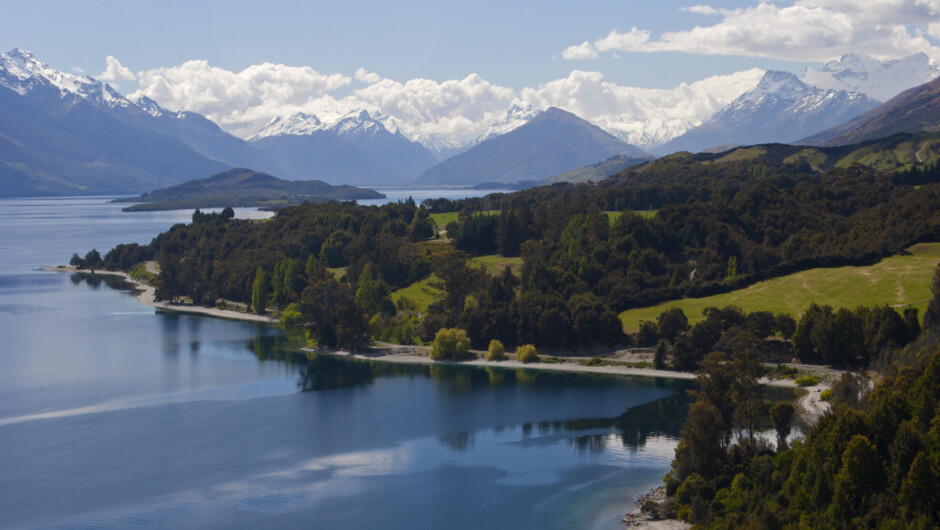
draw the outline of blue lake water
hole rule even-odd
[[[73,252],[104,251],[119,243],[146,242],[175,223],[189,220],[190,211],[127,213],[99,198],[0,200],[0,527],[151,527],[480,528],[615,528],[635,497],[658,484],[669,465],[686,407],[682,383],[531,371],[485,370],[454,366],[401,366],[297,354],[298,341],[275,328],[209,318],[159,312],[141,304],[122,285],[38,269],[67,262]],[[239,210],[240,218],[270,215]]]

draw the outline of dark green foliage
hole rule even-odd
[[[777,451],[785,450],[788,447],[787,440],[791,430],[791,419],[795,409],[791,403],[787,402],[779,402],[770,409],[770,416],[777,434]]]
[[[893,309],[888,307],[872,308],[860,307],[854,310],[842,308],[835,311],[829,306],[820,306],[813,303],[804,313],[797,324],[793,339],[794,352],[803,362],[821,362],[843,367],[867,367],[872,359],[880,355],[886,350],[905,345],[920,333],[916,326],[909,327],[908,323]],[[916,311],[913,315],[916,321]]]
[[[671,342],[674,341],[675,337],[681,333],[689,329],[688,319],[681,308],[672,308],[660,313],[656,323],[660,338]]]
[[[778,436],[778,453],[761,453],[760,446],[744,438],[727,446],[727,434],[715,426],[727,425],[727,415],[714,405],[729,402],[740,369],[726,353],[711,354],[703,361],[701,383],[680,441],[670,474],[666,478],[667,490],[674,492],[680,515],[685,513],[692,522],[711,527],[933,528],[940,522],[937,489],[940,485],[936,464],[940,461],[940,379],[940,352],[934,340],[922,340],[908,347],[922,351],[916,357],[929,359],[914,367],[889,367],[882,383],[860,400],[859,396],[867,386],[861,378],[847,373],[834,390],[844,396],[836,399],[835,412],[821,417],[805,438],[784,451],[794,406],[780,402],[769,411]],[[735,422],[740,424],[739,415],[734,413]],[[733,341],[719,341],[732,346]]]
[[[931,284],[931,289],[932,297],[925,312],[924,319],[924,328],[930,330],[940,327],[940,264],[938,264]]]
[[[666,368],[666,357],[667,345],[664,341],[660,341],[657,345],[654,351],[653,361],[653,365],[654,369],[661,370]]]

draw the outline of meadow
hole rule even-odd
[[[940,258],[940,243],[925,243],[910,247],[904,254],[887,258],[872,266],[854,267],[818,268],[760,282],[743,289],[708,297],[677,300],[650,307],[627,310],[619,315],[627,333],[635,332],[643,320],[655,320],[662,311],[675,307],[681,308],[693,324],[703,319],[702,310],[711,306],[737,305],[747,312],[764,311],[790,314],[797,319],[812,302],[839,307],[873,306],[888,305],[898,308],[910,306],[918,308],[922,316],[930,296],[930,281]]]

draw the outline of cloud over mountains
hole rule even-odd
[[[758,82],[764,71],[756,69],[713,77],[667,89],[651,89],[619,85],[605,80],[601,72],[574,70],[566,77],[518,90],[489,82],[476,74],[440,82],[421,78],[398,82],[361,68],[351,75],[322,73],[311,68],[265,63],[234,72],[213,66],[202,60],[191,60],[175,66],[144,71],[137,74],[139,89],[130,98],[149,97],[168,109],[193,111],[205,115],[233,134],[243,137],[256,133],[273,119],[301,112],[317,116],[326,123],[362,109],[387,117],[387,124],[428,145],[462,145],[474,139],[494,123],[504,120],[507,110],[514,105],[545,109],[553,106],[565,109],[602,126],[628,142],[639,145],[662,142],[705,120]],[[109,56],[107,73],[128,70]]]

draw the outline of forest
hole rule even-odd
[[[432,200],[365,207],[350,203],[307,204],[278,210],[273,220],[247,221],[199,212],[190,224],[178,224],[146,245],[120,245],[103,256],[104,267],[126,270],[142,260],[155,259],[160,267],[158,298],[213,305],[222,300],[250,304],[255,312],[275,309],[311,331],[319,345],[358,348],[374,336],[403,343],[428,343],[439,328],[464,328],[475,348],[484,348],[494,338],[509,347],[524,344],[567,351],[627,344],[634,338],[625,336],[616,315],[625,309],[735,289],[765,278],[814,267],[871,263],[921,241],[940,241],[940,171],[935,166],[891,174],[879,174],[859,165],[813,173],[803,165],[769,164],[764,158],[722,161],[681,153],[623,172],[597,184],[550,186],[459,201]],[[433,276],[443,293],[425,312],[392,303],[389,293]],[[486,272],[472,265],[471,256],[522,257],[521,269]],[[430,215],[458,211],[457,221],[437,228]]]
[[[790,528],[935,528],[940,522],[940,387],[940,265],[931,285],[932,296],[925,315],[923,329],[909,329],[907,339],[882,348],[874,361],[879,367],[880,384],[874,385],[861,373],[845,372],[831,390],[832,411],[822,416],[804,438],[788,444],[794,407],[785,401],[768,409],[777,442],[758,436],[760,416],[765,413],[759,382],[767,367],[759,362],[760,343],[748,331],[728,332],[702,361],[690,411],[681,432],[681,439],[665,483],[669,501],[665,504],[648,503],[643,509],[661,517],[677,517],[705,527]],[[840,338],[863,349],[867,334],[862,326],[842,331]],[[818,315],[803,318],[810,324],[819,320]]]

